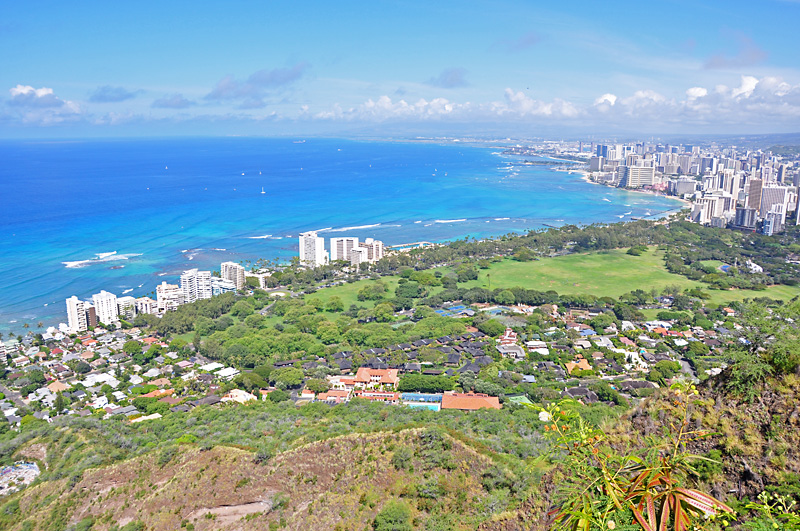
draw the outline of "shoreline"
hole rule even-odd
[[[641,189],[636,189],[620,188],[600,183],[592,179],[590,172],[583,170],[568,170],[571,172],[575,172],[581,174],[581,179],[588,183],[609,188],[623,190],[627,192],[641,193],[647,195],[665,198],[677,201],[689,207],[694,203],[685,199],[660,193],[658,193]],[[562,170],[553,170],[556,171],[564,171]]]
[[[10,304],[1,311],[0,333],[24,334],[28,331],[40,332],[37,321],[57,324],[67,319],[63,300],[72,294],[82,298],[103,289],[122,295],[138,296],[149,295],[162,280],[175,284],[182,270],[198,266],[202,269],[218,269],[220,261],[245,259],[253,263],[260,258],[287,258],[296,254],[296,240],[287,237],[298,233],[300,221],[294,220],[294,224],[276,232],[267,226],[258,226],[249,221],[246,230],[235,227],[231,236],[215,231],[205,239],[195,241],[199,231],[184,233],[174,230],[163,241],[156,232],[152,235],[158,238],[141,240],[153,249],[141,251],[142,246],[121,246],[118,257],[134,249],[145,254],[126,264],[124,270],[106,272],[108,264],[98,264],[92,258],[97,252],[112,249],[104,243],[68,257],[71,263],[103,268],[95,274],[91,267],[63,269],[66,265],[62,256],[55,256],[42,271],[53,270],[48,278],[60,278],[59,282],[46,282],[42,288],[30,286],[16,288],[19,301],[10,299]],[[388,243],[424,240],[442,244],[459,240],[465,237],[482,239],[502,236],[509,233],[521,234],[564,224],[560,212],[539,213],[528,209],[508,213],[502,203],[491,203],[460,227],[452,227],[458,223],[443,223],[452,219],[435,209],[403,220],[403,229],[388,228],[398,222],[393,218],[380,222],[355,218],[336,226],[337,234],[379,224],[387,233],[372,235]],[[469,166],[479,173],[484,168],[488,177],[503,177],[495,172],[497,160],[513,160],[506,155],[487,155],[488,164],[484,165],[483,155],[475,157],[480,166]],[[468,147],[484,153],[498,148],[493,143],[479,143]],[[563,191],[558,197],[559,202],[572,203],[572,194]],[[587,224],[593,222],[579,213],[569,221]],[[278,238],[260,238],[268,232],[284,238],[283,242],[266,241]],[[599,216],[597,222],[614,223],[623,221],[610,216],[603,221]],[[61,285],[76,284],[60,297]],[[420,234],[415,228],[418,221],[420,227],[431,226]],[[532,168],[545,176],[547,167]],[[449,142],[436,142],[437,145],[453,145]],[[22,323],[29,323],[30,329],[23,329]],[[50,284],[58,284],[54,289],[51,295]],[[179,224],[194,222],[188,218]],[[162,246],[172,247],[174,243],[174,252]],[[590,190],[580,194],[593,195]],[[380,142],[392,145],[392,140]],[[228,250],[219,255],[223,247]],[[515,222],[506,221],[511,216]],[[331,223],[319,225],[326,227]]]

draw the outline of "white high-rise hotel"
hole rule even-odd
[[[299,237],[299,256],[301,264],[310,267],[318,267],[327,264],[328,260],[328,256],[324,246],[324,238],[318,237],[316,232],[311,231],[309,232],[301,233]]]
[[[239,264],[230,261],[221,263],[221,268],[220,275],[222,279],[228,280],[233,282],[237,290],[245,288],[245,268]]]
[[[201,299],[208,299],[212,298],[212,285],[211,278],[212,276],[210,271],[198,271],[198,269],[191,269],[183,273],[180,280],[181,284],[181,288],[184,298],[184,303],[191,303]]]
[[[371,263],[375,263],[384,257],[384,246],[382,241],[367,238],[364,242],[361,242],[358,246],[353,248],[350,253],[350,261],[351,265],[356,266],[366,262]]]
[[[342,260],[350,260],[351,251],[355,248],[359,246],[359,241],[357,237],[338,237],[330,239],[330,247],[331,261]]]
[[[103,290],[98,294],[96,294],[92,297],[98,321],[105,324],[111,324],[118,320],[119,313],[117,299],[116,295]]]
[[[87,330],[87,324],[85,302],[80,300],[75,296],[66,299],[69,329],[73,332],[81,332]]]

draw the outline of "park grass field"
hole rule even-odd
[[[639,257],[626,254],[626,250],[616,250],[574,254],[528,262],[519,262],[509,259],[493,264],[490,269],[480,271],[478,280],[469,283],[474,286],[497,288],[518,286],[541,291],[553,290],[564,295],[586,294],[616,297],[636,289],[649,290],[653,288],[660,290],[669,285],[677,285],[683,289],[702,286],[702,284],[668,272],[663,265],[663,252],[651,249]]]
[[[665,286],[678,286],[682,289],[699,288],[711,295],[708,303],[718,305],[728,302],[761,297],[788,300],[800,294],[800,287],[782,286],[772,286],[762,291],[740,290],[711,290],[707,284],[690,280],[680,275],[670,273],[664,266],[664,253],[652,247],[640,256],[628,255],[625,249],[587,253],[574,254],[528,262],[519,262],[509,259],[494,264],[487,270],[479,270],[479,279],[461,285],[465,287],[508,288],[517,286],[542,291],[553,290],[560,294],[570,295],[585,294],[618,298],[622,294],[638,289],[649,291],[654,288],[660,292]]]
[[[788,300],[800,295],[800,287],[777,285],[761,291],[741,290],[713,290],[706,284],[671,273],[664,268],[664,253],[652,247],[640,256],[627,255],[626,249],[574,254],[528,262],[520,262],[508,259],[492,264],[489,269],[479,271],[479,279],[458,285],[460,287],[509,288],[517,286],[540,291],[553,290],[560,294],[570,295],[587,294],[617,298],[621,295],[637,289],[662,291],[666,286],[678,286],[682,289],[699,288],[710,295],[706,305],[718,305],[760,297]],[[377,301],[358,301],[357,292],[373,281],[362,280],[357,282],[318,290],[306,298],[319,298],[325,303],[333,296],[339,296],[347,309],[353,304],[369,308],[374,307]],[[385,297],[391,298],[398,284],[399,276],[388,276],[381,279],[390,288]],[[432,294],[441,291],[441,287],[431,288]]]
[[[340,297],[344,305],[345,310],[354,304],[358,306],[370,308],[375,306],[376,301],[364,300],[366,301],[359,301],[357,295],[359,290],[375,281],[372,280],[361,280],[356,282],[321,289],[314,293],[306,296],[306,300],[317,298],[326,303],[331,297],[336,296]],[[380,279],[389,287],[385,297],[392,298],[396,289],[398,284],[399,276],[387,276]]]

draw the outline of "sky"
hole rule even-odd
[[[97,2],[88,0],[79,2],[2,2],[0,33],[0,138],[66,138],[186,135],[315,135],[360,134],[500,135],[650,133],[779,133],[800,131],[800,43],[795,33],[800,19],[800,0],[739,1],[668,0],[656,2],[538,1],[319,1]]]

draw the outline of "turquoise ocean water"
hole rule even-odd
[[[175,283],[181,271],[193,267],[217,269],[223,260],[287,259],[297,254],[297,235],[304,230],[319,230],[325,238],[343,235],[380,238],[388,245],[419,241],[442,241],[470,236],[478,238],[556,225],[617,221],[661,213],[681,206],[674,200],[602,187],[585,182],[577,175],[541,167],[514,165],[520,159],[501,155],[498,147],[406,142],[361,142],[333,139],[308,139],[302,143],[288,139],[223,138],[193,139],[38,142],[34,141],[0,141],[0,296],[0,332],[21,332],[23,323],[51,325],[66,320],[64,299],[74,294],[85,299],[102,289],[136,297],[150,294],[163,279]]]

